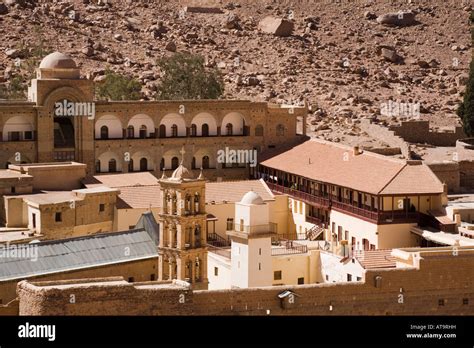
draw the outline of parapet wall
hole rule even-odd
[[[444,253],[423,253],[420,259],[420,267],[366,271],[365,282],[323,284],[209,291],[205,290],[193,291],[182,285],[165,286],[157,283],[144,285],[113,281],[106,278],[78,282],[72,285],[70,280],[67,286],[62,282],[31,283],[24,281],[18,284],[17,291],[20,303],[19,315],[474,315],[474,255],[472,251],[459,250],[457,257],[449,250]],[[294,294],[281,299],[278,295],[289,289]],[[69,301],[74,294],[75,304]]]

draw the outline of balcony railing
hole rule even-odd
[[[280,241],[280,245],[278,246],[273,246],[271,251],[271,255],[274,256],[285,255],[306,253],[307,251],[307,246],[290,240],[286,241]]]
[[[245,225],[237,224],[236,222],[234,229],[234,230],[238,232],[253,233],[276,233],[277,231],[277,224],[273,223],[266,224],[260,225],[255,225],[251,226],[249,225]]]
[[[328,198],[317,196],[291,188],[269,182],[267,182],[268,187],[273,191],[277,193],[287,194],[294,198],[299,199],[311,205],[317,204],[315,205],[328,209],[333,209],[352,214],[375,223],[389,223],[394,222],[401,223],[418,222],[420,218],[420,214],[417,212],[403,211],[383,211],[371,210],[368,206],[361,207],[355,206],[347,200],[347,203],[337,201],[335,196]],[[321,224],[320,220],[316,218],[307,216],[305,221],[317,224]]]

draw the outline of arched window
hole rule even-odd
[[[134,170],[133,158],[132,160],[131,158],[128,164],[128,170],[129,172],[133,172]]]
[[[198,223],[195,227],[194,232],[194,237],[195,243],[194,247],[200,247],[201,245],[201,228],[199,224]]]
[[[276,135],[279,136],[284,136],[285,134],[285,128],[282,124],[278,124],[276,128]]]
[[[163,170],[165,167],[165,160],[163,157],[160,162],[160,170]]]
[[[202,126],[202,136],[205,137],[209,136],[209,125],[206,123],[205,122]]]
[[[95,169],[96,173],[100,173],[101,169],[101,164],[100,160],[97,160],[95,163]]]
[[[194,157],[193,156],[192,161],[191,168],[194,169],[196,169],[196,158]]]
[[[111,159],[110,161],[109,159],[109,170],[107,171],[112,172],[116,172],[117,170],[117,163],[115,159]]]
[[[166,125],[162,125],[164,124],[160,125],[159,130],[159,137],[161,138],[165,138],[166,136]]]
[[[134,128],[131,124],[129,127],[128,125],[127,132],[127,138],[134,138]]]
[[[229,122],[226,126],[226,135],[228,136],[232,136],[233,134],[233,125],[230,123]]]
[[[199,213],[200,209],[199,204],[200,206],[200,198],[199,193],[196,192],[194,196],[194,211],[196,214]]]
[[[178,135],[178,126],[175,124],[173,124],[171,128],[172,133],[171,136],[173,137],[177,137]]]
[[[148,169],[148,163],[147,158],[141,158],[140,161],[140,171],[147,171]]]
[[[197,128],[196,124],[192,124],[190,130],[190,136],[194,137],[197,136]]]
[[[100,138],[103,139],[108,139],[109,135],[109,131],[107,125],[106,127],[105,125],[100,128]]]
[[[179,160],[178,157],[173,157],[172,160],[171,166],[172,164],[172,170],[176,170],[174,169],[178,168],[179,164]]]
[[[147,127],[144,125],[143,124],[140,128],[139,135],[140,138],[146,138],[147,134]]]
[[[264,129],[262,125],[257,125],[255,129],[255,136],[263,136],[264,134]]]
[[[209,162],[210,164],[209,156],[203,156],[202,161],[202,168],[205,169],[209,169],[210,165]]]

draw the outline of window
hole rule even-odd
[[[258,264],[259,272],[261,269],[261,263]]]
[[[261,136],[265,135],[262,133],[264,133],[264,129],[262,125],[257,125],[255,129],[255,136]]]
[[[234,228],[234,219],[232,218],[227,218],[227,228],[226,226],[227,231],[232,231]]]
[[[12,131],[14,132],[8,132],[8,140],[11,141],[20,141],[20,132],[16,131]]]
[[[58,212],[56,212],[55,215],[55,222],[61,222],[62,220],[62,213]]]
[[[105,210],[105,204],[99,204],[99,212],[104,212]]]
[[[300,285],[304,284],[304,277],[301,277],[297,279],[297,284]]]
[[[128,280],[129,284],[130,283],[134,282],[134,277],[129,277]]]
[[[139,133],[139,137],[142,138],[146,138],[147,134],[147,127],[144,125],[143,124],[140,128]]]
[[[159,130],[159,137],[161,138],[165,138],[166,136],[166,126],[164,125],[160,125]]]
[[[108,139],[109,134],[108,127],[106,126],[102,126],[100,129],[100,138],[103,139]]]
[[[347,274],[347,280],[348,282],[352,281],[352,275],[351,274]]]
[[[148,169],[148,162],[147,158],[141,158],[140,161],[140,171],[147,171]]]
[[[226,135],[228,136],[232,136],[233,134],[233,125],[230,123],[229,122],[226,126]]]
[[[346,230],[345,233],[345,238],[344,239],[348,241],[349,239],[349,231]]]
[[[274,271],[274,280],[281,280],[282,278],[282,271]]]
[[[202,126],[202,136],[205,137],[209,136],[209,128],[208,124],[204,123]]]
[[[209,169],[210,165],[210,163],[209,156],[204,156],[202,159],[202,168],[205,169]]]
[[[361,281],[362,279],[362,277],[356,277],[356,278],[357,281]]]
[[[127,138],[134,138],[134,127],[132,126],[128,126],[127,131]]]
[[[13,185],[13,187],[11,187],[11,192],[12,194],[16,193],[16,189]]]
[[[128,164],[128,170],[129,172],[133,172],[134,170],[134,164],[133,159],[130,159],[129,163]]]
[[[196,159],[194,156],[192,159],[191,167],[192,169],[196,169]]]
[[[31,131],[25,131],[24,134],[24,140],[33,140],[33,132]]]
[[[96,173],[100,173],[100,170],[101,164],[100,160],[97,160],[95,164],[97,165],[95,167]]]
[[[300,200],[299,205],[299,213],[302,214],[303,214],[303,204]]]
[[[329,281],[329,276],[327,274],[325,277],[326,281]]]
[[[445,300],[443,299],[439,299],[438,304],[440,306],[444,306],[445,304]]]
[[[116,172],[117,170],[117,163],[115,159],[111,159],[109,162],[109,172]]]
[[[178,126],[175,124],[173,124],[171,128],[171,136],[173,137],[177,137],[178,135]]]
[[[150,276],[150,280],[152,281],[156,281],[154,280],[156,279],[155,274],[151,274]]]
[[[197,128],[196,124],[192,124],[190,130],[190,136],[194,137],[197,136]]]
[[[469,299],[467,298],[463,298],[463,305],[468,305],[469,303]]]
[[[172,160],[172,170],[176,170],[174,169],[178,168],[179,164],[179,160],[178,157],[173,157]]]
[[[218,276],[218,267],[214,267],[214,275],[217,276]]]
[[[261,253],[262,249],[260,247],[259,250],[259,255],[263,254]]]

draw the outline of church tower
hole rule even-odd
[[[191,173],[183,165],[183,160],[170,178],[166,177],[164,168],[162,177],[159,181],[161,187],[162,207],[160,218],[159,263],[159,280],[179,279],[191,283],[194,289],[207,289],[208,284],[207,271],[206,225],[205,198],[205,181],[201,173],[198,178],[193,178]],[[180,152],[184,158],[184,149]]]

